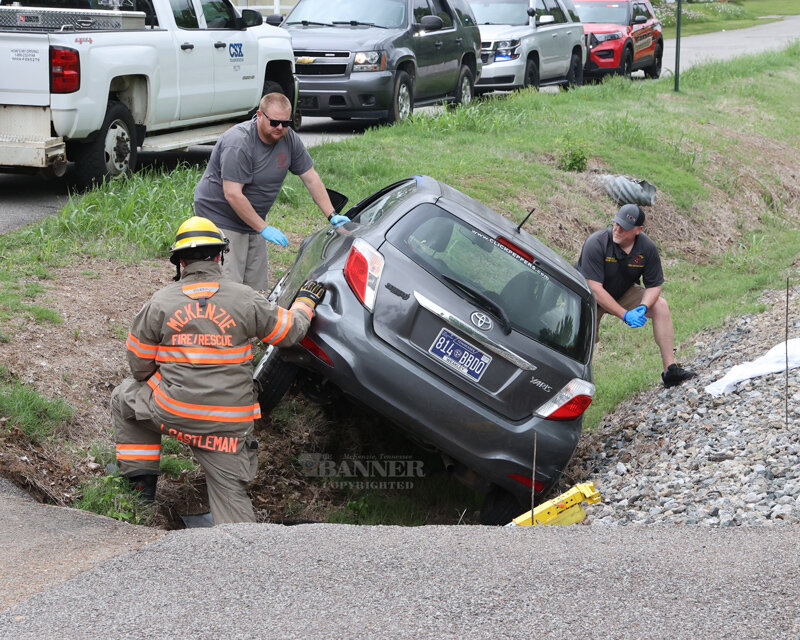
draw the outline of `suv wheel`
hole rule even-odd
[[[571,59],[570,65],[567,77],[566,89],[583,85],[583,69],[581,63],[581,58],[577,53],[573,53]]]
[[[526,64],[525,73],[523,81],[523,87],[527,88],[531,87],[538,91],[540,80],[538,62],[533,58],[529,58]]]
[[[622,71],[622,75],[628,79],[631,79],[633,68],[633,52],[630,47],[626,47],[623,53]]]
[[[663,57],[663,46],[660,41],[656,46],[654,59],[652,65],[644,69],[646,77],[653,79],[657,79],[660,77]]]
[[[392,102],[387,119],[387,123],[393,123],[410,117],[413,111],[413,84],[407,72],[403,71],[398,71],[396,78],[394,94]]]
[[[455,94],[455,98],[453,102],[453,106],[470,104],[474,97],[474,82],[472,73],[469,67],[465,65],[461,67],[461,68]]]

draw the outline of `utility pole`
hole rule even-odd
[[[681,27],[682,5],[682,0],[678,0],[677,5],[676,37],[675,70],[675,78],[674,91],[678,93],[679,89],[680,63],[680,49]]]

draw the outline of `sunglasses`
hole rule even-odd
[[[281,125],[285,128],[289,127],[293,124],[293,120],[281,120],[269,118],[267,115],[262,112],[258,112],[269,121],[270,126],[276,128]]]

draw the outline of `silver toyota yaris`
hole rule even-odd
[[[460,477],[488,493],[480,517],[485,524],[503,524],[530,504],[531,488],[543,496],[551,489],[572,456],[581,431],[582,415],[594,396],[591,362],[595,328],[595,301],[584,279],[571,265],[531,235],[477,201],[430,177],[416,176],[385,187],[345,212],[353,221],[340,228],[321,230],[304,240],[295,262],[271,292],[271,299],[287,308],[305,280],[312,278],[326,285],[327,294],[305,339],[296,348],[267,351],[256,370],[263,414],[275,406],[295,378],[313,389],[333,389],[381,414],[415,439],[438,449]],[[535,478],[531,477],[535,433],[537,454]]]

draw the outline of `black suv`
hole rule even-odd
[[[372,118],[393,122],[408,117],[415,107],[440,102],[469,103],[481,69],[479,30],[472,11],[465,0],[348,0],[337,2],[326,0],[300,0],[280,25],[291,31],[299,88],[299,108],[303,115],[339,118]],[[279,17],[271,15],[267,22],[274,24]]]

